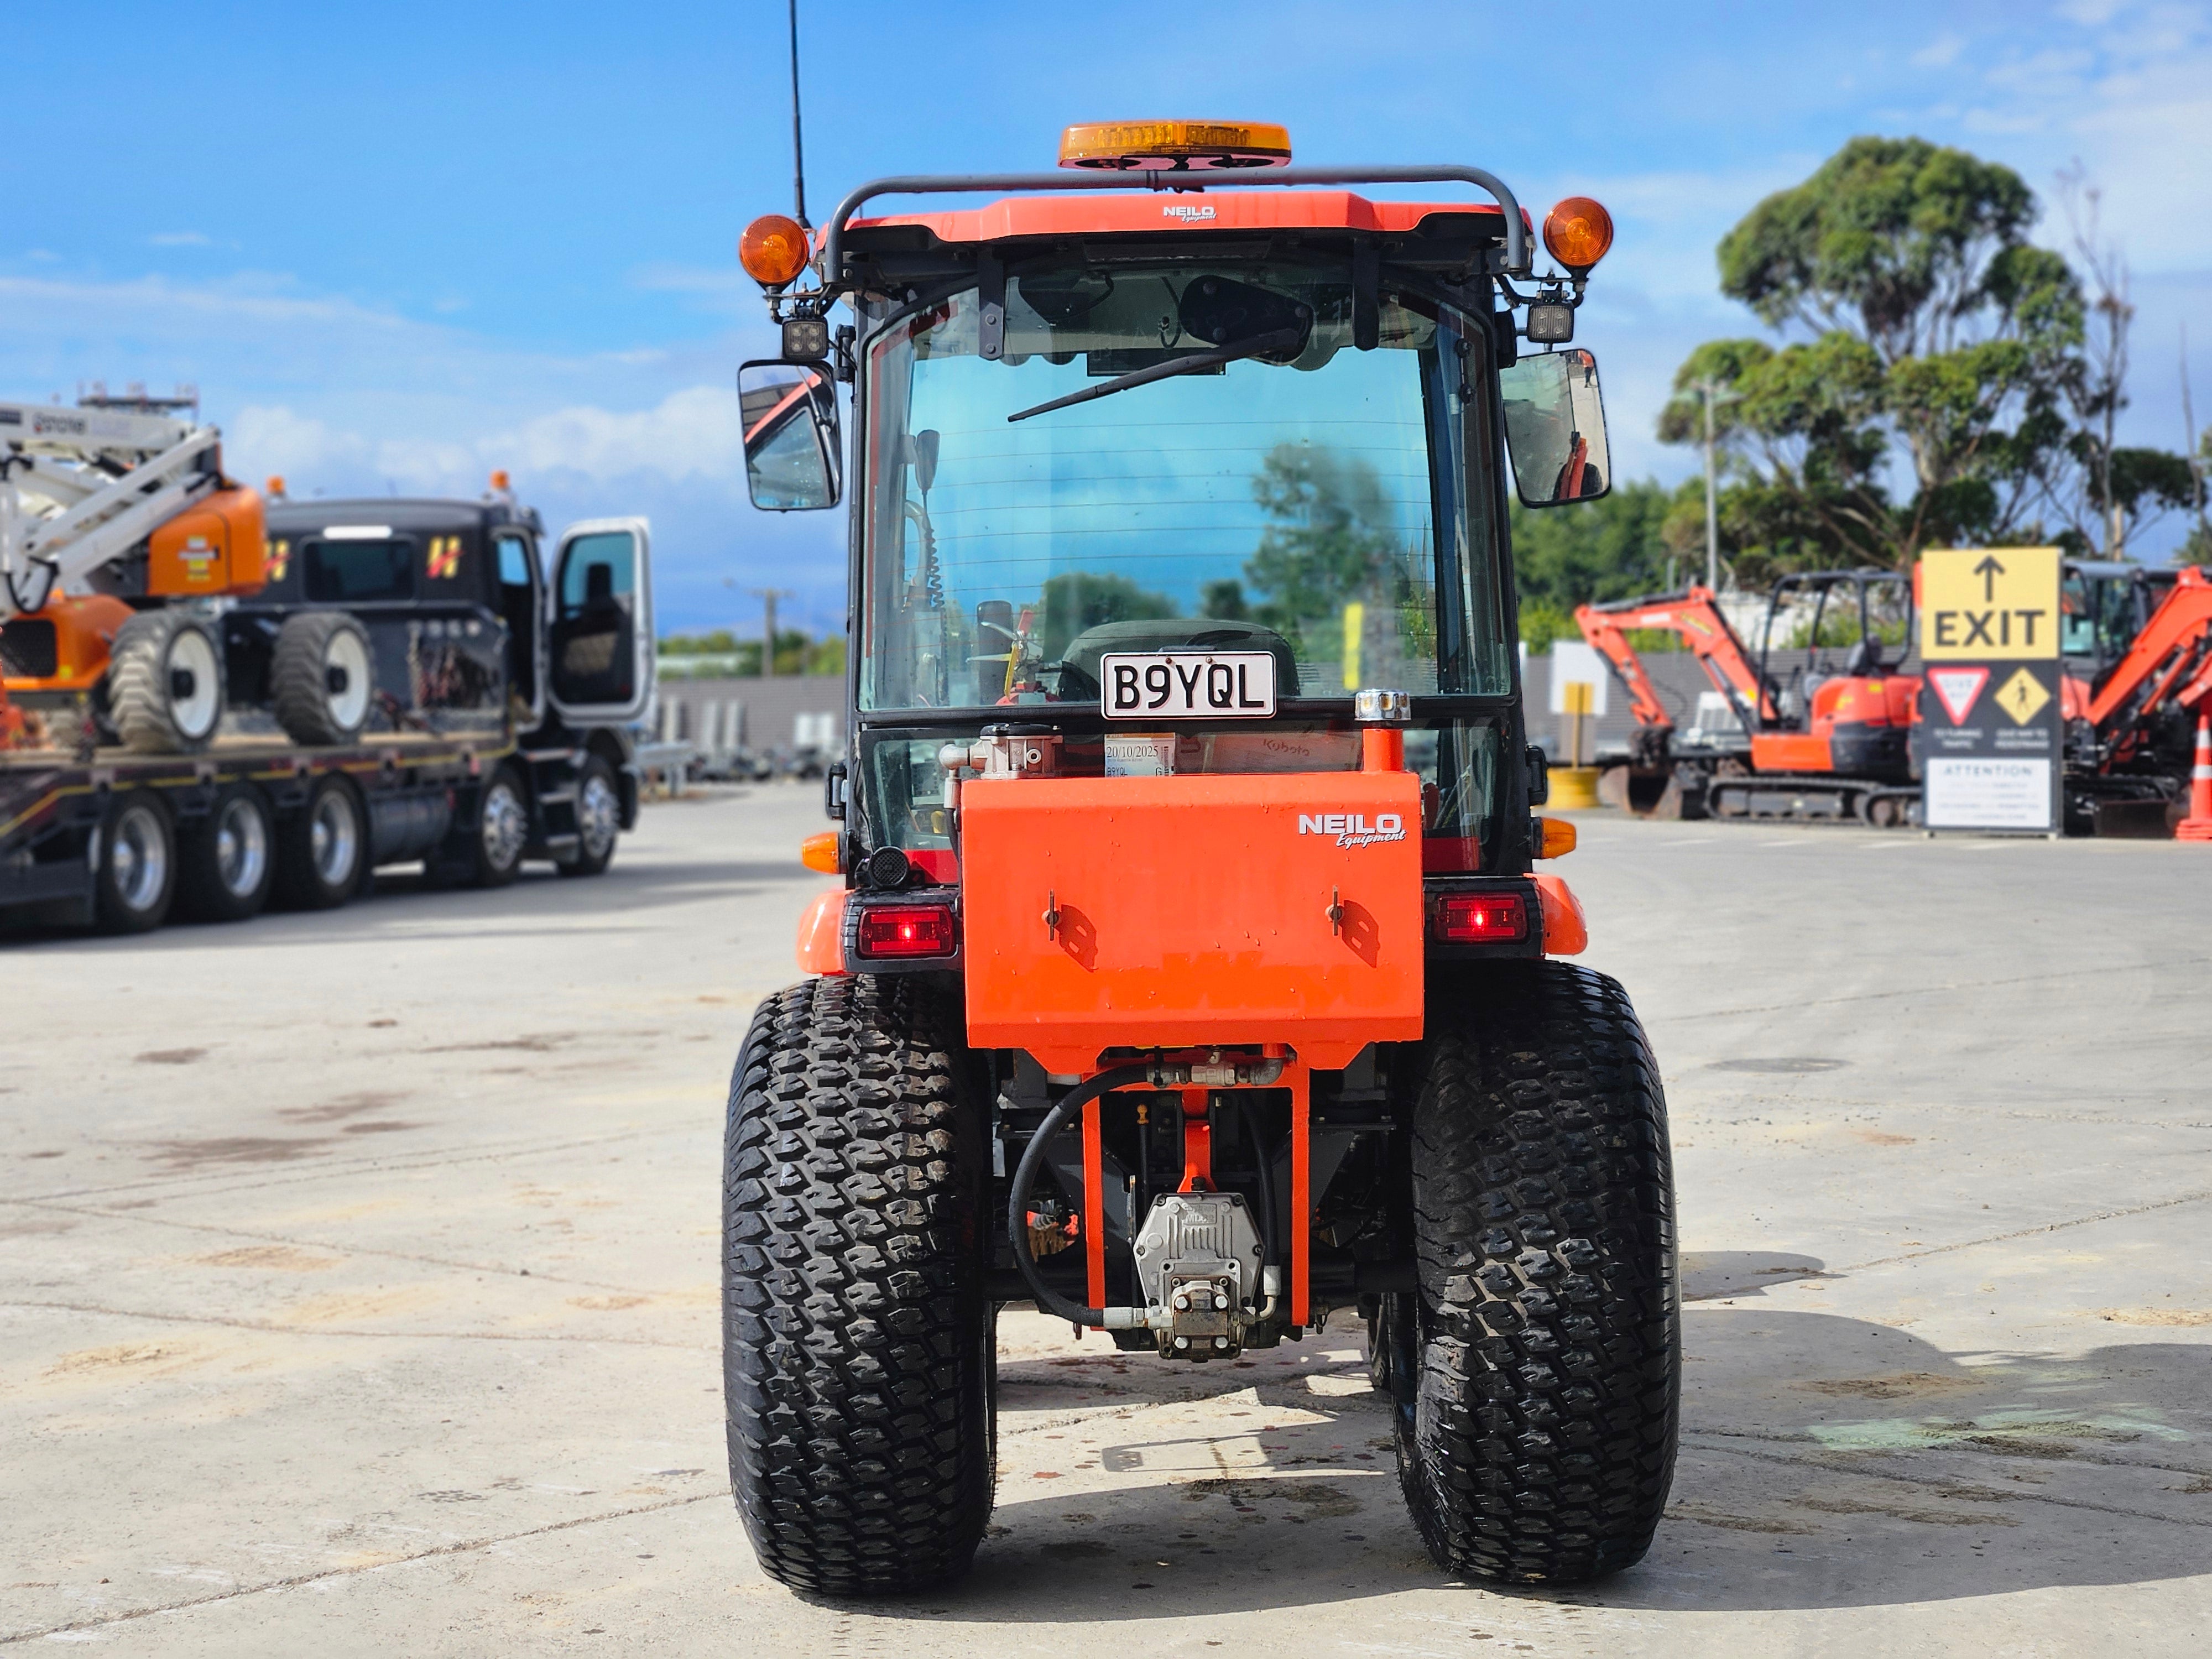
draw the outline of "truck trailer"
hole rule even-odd
[[[655,690],[648,525],[635,517],[580,522],[560,536],[549,566],[541,562],[542,521],[495,476],[482,500],[285,500],[275,479],[266,503],[265,580],[255,594],[136,611],[216,645],[198,672],[225,712],[217,729],[190,753],[149,753],[125,743],[94,685],[60,706],[33,707],[0,756],[0,921],[143,933],[171,917],[243,921],[269,905],[331,908],[366,890],[378,867],[416,862],[439,884],[503,885],[533,858],[575,877],[601,873],[638,814],[641,775],[630,726],[647,714]],[[319,649],[303,655],[296,642],[311,634]],[[38,641],[14,641],[13,657]]]

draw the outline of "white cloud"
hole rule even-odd
[[[195,246],[211,246],[211,238],[198,230],[155,234],[147,239],[151,246],[161,247]]]
[[[1916,68],[1936,69],[1947,67],[1954,62],[1967,44],[1964,37],[1948,31],[1911,56],[1907,61]]]
[[[425,494],[474,490],[494,467],[539,477],[559,474],[599,485],[640,479],[720,483],[734,497],[742,494],[742,447],[735,394],[721,386],[694,386],[675,392],[651,408],[622,411],[589,404],[565,406],[509,426],[471,436],[384,435],[347,430],[285,405],[251,405],[240,410],[228,431],[227,449],[240,465],[299,479],[312,477],[348,480],[347,489],[371,477]]]
[[[643,291],[671,293],[690,297],[694,310],[713,314],[752,316],[761,313],[760,289],[737,268],[659,263],[641,266],[629,274],[630,285]]]

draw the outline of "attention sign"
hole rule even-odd
[[[1923,822],[1929,829],[2055,831],[2059,828],[2063,768],[2058,691],[2060,555],[2056,548],[1933,550],[1923,555],[1919,572],[1920,645],[1924,664],[1919,738],[1923,777]]]

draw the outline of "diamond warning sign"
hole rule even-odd
[[[1929,670],[1926,681],[1937,696],[1954,726],[1964,724],[1991,672],[1987,667],[1940,667]]]
[[[2027,668],[2021,667],[2006,681],[1995,696],[1995,702],[2019,726],[2027,726],[2051,700],[2051,694]],[[1954,722],[1962,722],[1963,716],[1954,714]]]

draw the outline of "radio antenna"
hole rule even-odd
[[[792,90],[792,109],[794,172],[795,217],[803,229],[811,230],[805,204],[803,146],[800,109],[797,0],[789,0],[788,7]]]

